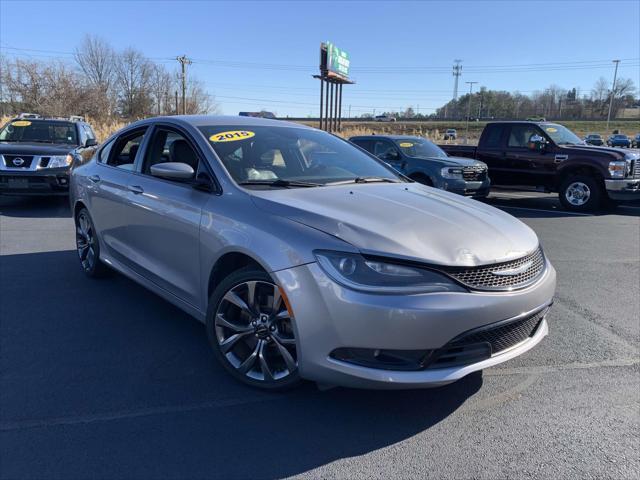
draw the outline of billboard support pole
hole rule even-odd
[[[320,51],[320,71],[318,75],[313,75],[313,77],[320,80],[320,95],[319,128],[328,132],[341,131],[342,127],[342,88],[344,84],[352,84],[356,83],[348,79],[348,73],[349,61],[345,52],[341,51],[331,44],[322,43]],[[337,58],[335,51],[338,51]]]
[[[338,131],[342,131],[341,124],[342,104],[342,84],[338,84],[339,89],[339,93],[338,114],[338,123],[337,127]]]
[[[323,101],[324,82],[321,78],[320,85],[320,99],[319,128],[322,129],[323,119],[322,111]]]

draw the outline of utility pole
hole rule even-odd
[[[472,90],[473,84],[478,83],[477,81],[473,81],[471,82],[464,82],[468,84],[469,84],[469,92],[468,105],[466,123],[465,144],[468,144],[469,122],[471,107]]]
[[[457,100],[458,94],[458,84],[459,78],[461,75],[462,68],[461,61],[460,59],[457,59],[453,61],[455,62],[455,63],[453,67],[454,85],[453,96],[453,100]]]
[[[183,55],[176,58],[176,59],[181,65],[181,78],[182,100],[182,114],[186,116],[186,66],[192,64],[192,61],[185,56],[187,55]]]
[[[351,105],[349,105],[348,110],[348,116],[350,120],[351,118]]]
[[[609,126],[612,108],[613,101],[615,94],[618,65],[620,62],[620,60],[613,60],[613,63],[615,63],[615,67],[614,74],[612,89],[610,98],[610,102],[608,112],[606,128],[607,132],[609,131]]]

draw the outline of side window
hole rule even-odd
[[[115,142],[115,139],[108,142],[108,143],[103,146],[98,155],[98,161],[101,163],[105,163],[105,165],[108,161],[109,155],[113,146]]]
[[[378,158],[383,159],[389,158],[398,155],[398,151],[392,143],[387,141],[376,141],[374,145],[374,153]]]
[[[106,146],[101,150],[100,157],[100,161],[110,166],[117,167],[129,170],[133,170],[136,157],[146,131],[146,129],[137,130],[133,132],[128,132],[110,142],[113,145]],[[107,148],[108,150],[105,155]]]
[[[354,142],[353,143],[371,153],[373,152],[373,143],[371,140],[363,139],[356,139],[352,141]]]
[[[155,133],[147,151],[142,171],[145,174],[151,175],[151,167],[160,163],[175,162],[184,163],[189,165],[193,168],[194,172],[198,172],[198,166],[199,162],[198,157],[190,142],[181,134],[171,130],[159,128]]]
[[[536,127],[532,125],[522,124],[524,125],[513,125],[511,128],[508,141],[508,147],[521,148],[527,148],[530,137],[534,135],[540,135],[540,133]]]
[[[500,125],[495,125],[491,126],[486,126],[487,131],[484,134],[483,146],[486,148],[499,148],[502,135],[503,129]]]
[[[96,137],[93,131],[89,125],[84,124],[83,127],[85,134],[87,139],[95,140],[97,138]]]

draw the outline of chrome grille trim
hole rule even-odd
[[[439,270],[470,289],[475,290],[507,291],[524,288],[532,284],[540,278],[546,269],[546,261],[542,250],[539,246],[535,251],[518,259],[511,261],[475,267],[438,267]],[[511,274],[504,273],[524,267],[529,263],[531,263],[524,271]]]

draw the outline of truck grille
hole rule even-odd
[[[632,166],[632,178],[640,178],[640,159],[637,159],[633,161]]]
[[[29,168],[33,160],[33,156],[15,155],[3,155],[4,163],[5,167],[9,168],[24,169]],[[20,163],[20,159],[22,160]]]
[[[548,307],[522,319],[499,322],[465,332],[449,342],[443,347],[430,354],[427,361],[427,368],[447,368],[452,366],[469,364],[478,362],[500,353],[526,340],[535,334],[549,309]]]
[[[463,168],[463,179],[466,181],[482,181],[486,179],[487,171],[484,166],[469,166]]]
[[[439,270],[457,280],[471,289],[486,290],[511,290],[517,288],[522,288],[534,282],[543,273],[545,266],[545,257],[539,246],[535,251],[516,260],[477,267],[438,267]]]

